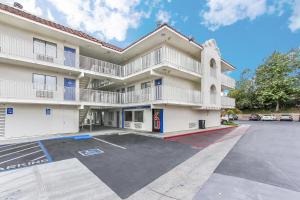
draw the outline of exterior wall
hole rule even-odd
[[[58,64],[64,65],[64,47],[67,47],[76,49],[76,61],[75,65],[78,69],[79,65],[79,47],[74,45],[53,39],[48,36],[38,35],[32,32],[28,32],[19,28],[16,28],[11,26],[7,24],[0,23],[0,36],[5,36],[3,39],[7,40],[7,42],[12,42],[11,47],[16,47],[18,48],[16,52],[18,54],[20,54],[25,57],[33,57],[33,38],[35,38],[43,40],[57,44],[57,58],[54,59],[54,62]]]
[[[202,63],[201,61],[203,73],[202,86],[201,84],[202,90],[201,88],[203,95],[203,104],[206,106],[212,106],[221,107],[221,59],[219,50],[216,45],[216,42],[213,40],[207,40],[204,45],[204,49],[202,53]],[[212,105],[210,101],[210,87],[215,84],[217,97],[216,100],[216,104]],[[210,73],[210,59],[214,59],[216,63],[216,77],[212,77]]]
[[[35,136],[48,135],[62,133],[75,133],[79,131],[78,123],[79,119],[79,111],[77,108],[64,106],[33,105],[28,105],[17,104],[13,105],[4,105],[6,108],[11,107],[13,108],[13,114],[9,115],[9,114],[6,115],[5,124],[5,137],[26,137]],[[46,108],[51,108],[51,115],[46,115]]]
[[[67,75],[63,75],[62,73],[56,72],[51,72],[49,71],[32,68],[26,68],[21,66],[17,66],[0,63],[0,80],[9,80],[16,81],[22,84],[22,82],[27,83],[32,83],[33,73],[39,74],[48,75],[57,77],[57,89],[56,93],[57,93],[56,97],[59,99],[63,100],[64,96],[64,89],[63,91],[64,83],[64,78],[76,79],[76,96],[77,96],[77,100],[79,96],[79,80],[77,80],[77,77],[75,77]],[[18,89],[17,87],[16,90]]]
[[[169,132],[178,131],[189,130],[198,129],[198,120],[205,120],[206,122],[206,126],[207,128],[217,126],[221,125],[220,124],[220,111],[208,111],[196,110],[189,107],[167,106],[163,106],[165,107],[161,107],[164,111],[164,132]]]
[[[133,121],[131,122],[125,121],[124,119],[124,128],[132,129],[134,130],[147,131],[151,132],[152,130],[152,111],[149,107],[149,109],[126,109],[123,111],[132,111],[133,113]],[[143,122],[134,122],[134,115],[134,111],[140,111],[140,110],[144,111],[144,113]]]

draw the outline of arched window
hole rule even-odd
[[[212,104],[216,104],[216,101],[217,93],[215,85],[211,85],[210,90],[210,103]]]
[[[217,73],[217,68],[215,59],[212,58],[210,61],[210,74],[212,77],[216,77]]]

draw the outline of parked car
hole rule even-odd
[[[252,114],[251,115],[249,118],[250,121],[257,121],[261,120],[261,116],[258,114],[254,114],[256,113]]]
[[[288,114],[282,114],[280,117],[280,121],[293,121],[293,119],[292,115]]]
[[[276,115],[270,114],[266,114],[262,116],[261,120],[264,121],[273,121],[277,120],[275,116]]]

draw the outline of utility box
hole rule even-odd
[[[205,129],[205,120],[199,120],[199,129]]]

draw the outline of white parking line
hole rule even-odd
[[[44,155],[39,157],[38,157],[32,160],[33,161],[35,161],[43,158],[47,156]]]
[[[127,148],[114,144],[109,142],[98,138],[93,137],[93,139],[94,139],[101,142],[106,143],[111,145],[122,149],[126,149]]]
[[[18,146],[11,148],[5,149],[0,151],[0,153],[6,151],[18,148],[31,145],[36,143],[34,143],[33,141],[33,143],[29,143],[24,145]]]
[[[15,160],[20,158],[25,157],[29,155],[36,154],[34,153],[42,152],[42,150],[38,150],[38,151],[33,152],[26,154],[25,154],[21,156],[17,157],[7,160],[6,160],[2,162],[0,162],[0,165],[10,161]]]
[[[1,145],[0,148],[1,149],[9,146],[16,145],[18,144],[7,144],[5,145]]]
[[[10,155],[24,151],[35,148],[39,147],[39,145],[37,145],[35,146],[23,149],[9,153],[8,154],[0,155],[0,158]]]

